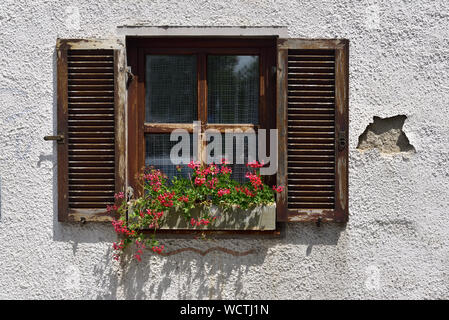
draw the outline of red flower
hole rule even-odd
[[[201,162],[199,161],[196,162],[192,160],[188,165],[188,167],[194,170],[199,169],[201,165]]]
[[[196,184],[194,185],[200,186],[205,183],[206,179],[207,178],[201,177],[196,177],[194,183]]]
[[[175,195],[175,193],[174,191],[170,193],[167,192],[163,194],[159,194],[157,197],[157,198],[161,205],[165,206],[166,207],[171,207],[173,206],[173,202],[172,199]]]
[[[230,194],[230,189],[219,189],[217,193],[218,197],[222,197],[223,195]]]
[[[156,254],[161,254],[164,248],[164,245],[160,245],[162,246],[157,247],[159,246],[153,246],[152,248],[153,252],[158,253]]]
[[[248,172],[245,177],[249,179],[251,183],[255,190],[262,186],[262,184],[263,184],[261,180],[260,175],[256,174],[255,174]]]
[[[221,173],[224,174],[228,174],[232,173],[232,169],[228,167],[224,166],[221,168]]]
[[[215,184],[216,184],[218,180],[215,176],[215,178],[213,178],[207,182],[208,187],[211,189],[215,189]]]
[[[116,200],[124,198],[124,192],[120,192],[117,194],[118,193],[114,194],[114,197]]]
[[[256,168],[260,168],[264,166],[264,162],[262,161],[260,164],[256,159],[255,161],[247,163],[246,167],[247,165],[247,167]]]

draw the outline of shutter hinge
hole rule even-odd
[[[126,88],[128,89],[131,83],[134,79],[135,76],[134,75],[131,70],[131,68],[129,65],[127,68],[127,75]]]
[[[57,135],[55,136],[44,136],[44,140],[49,141],[54,140],[61,144],[62,143],[64,143],[64,135]]]
[[[343,151],[345,149],[347,144],[346,133],[345,131],[341,131],[339,132],[338,141],[338,147],[339,151]]]

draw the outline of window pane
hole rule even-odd
[[[258,124],[259,118],[259,56],[229,56],[209,55],[207,59],[208,101],[208,123],[247,123]]]
[[[177,144],[181,139],[177,141],[170,141],[170,134],[147,134],[145,137],[145,166],[153,166],[157,169],[159,169],[170,178],[181,175],[187,177],[189,172],[193,172],[187,166],[186,164],[181,164],[181,172],[176,171],[176,165],[172,163],[170,156],[170,152],[173,146]],[[188,149],[186,154],[181,154],[187,163],[192,160],[193,150],[193,135],[189,134],[190,153]],[[186,150],[182,151],[186,153]]]
[[[168,123],[190,123],[197,119],[197,73],[196,56],[192,55],[146,55],[146,103],[145,122]]]

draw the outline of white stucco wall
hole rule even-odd
[[[0,299],[48,299],[199,298],[249,299],[386,298],[449,298],[449,165],[449,5],[447,1],[348,1],[235,0],[145,1],[85,1],[5,0],[0,3],[0,200]],[[204,257],[193,253],[183,253],[169,257],[146,255],[140,264],[134,262],[124,269],[112,260],[111,244],[116,238],[111,226],[91,223],[84,225],[58,223],[56,209],[56,157],[54,143],[43,141],[43,136],[55,133],[55,38],[105,37],[117,35],[117,26],[138,24],[154,25],[207,26],[287,26],[289,37],[350,38],[350,220],[346,226],[330,225],[287,224],[285,239],[219,240],[204,243],[198,240],[172,240],[166,243],[171,250],[189,245],[204,249],[218,245],[238,250],[256,249],[256,253],[241,258],[214,251]],[[356,149],[358,137],[375,116],[388,117],[400,114],[408,116],[403,129],[417,152],[411,155],[384,155],[375,150],[361,152]]]

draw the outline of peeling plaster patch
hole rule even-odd
[[[359,141],[357,149],[362,150],[377,149],[382,153],[396,153],[403,152],[412,153],[416,152],[415,148],[410,143],[406,135],[402,129],[405,121],[407,117],[404,115],[400,115],[387,118],[382,118],[375,116],[373,118],[373,122],[368,125],[366,129],[359,137]]]

